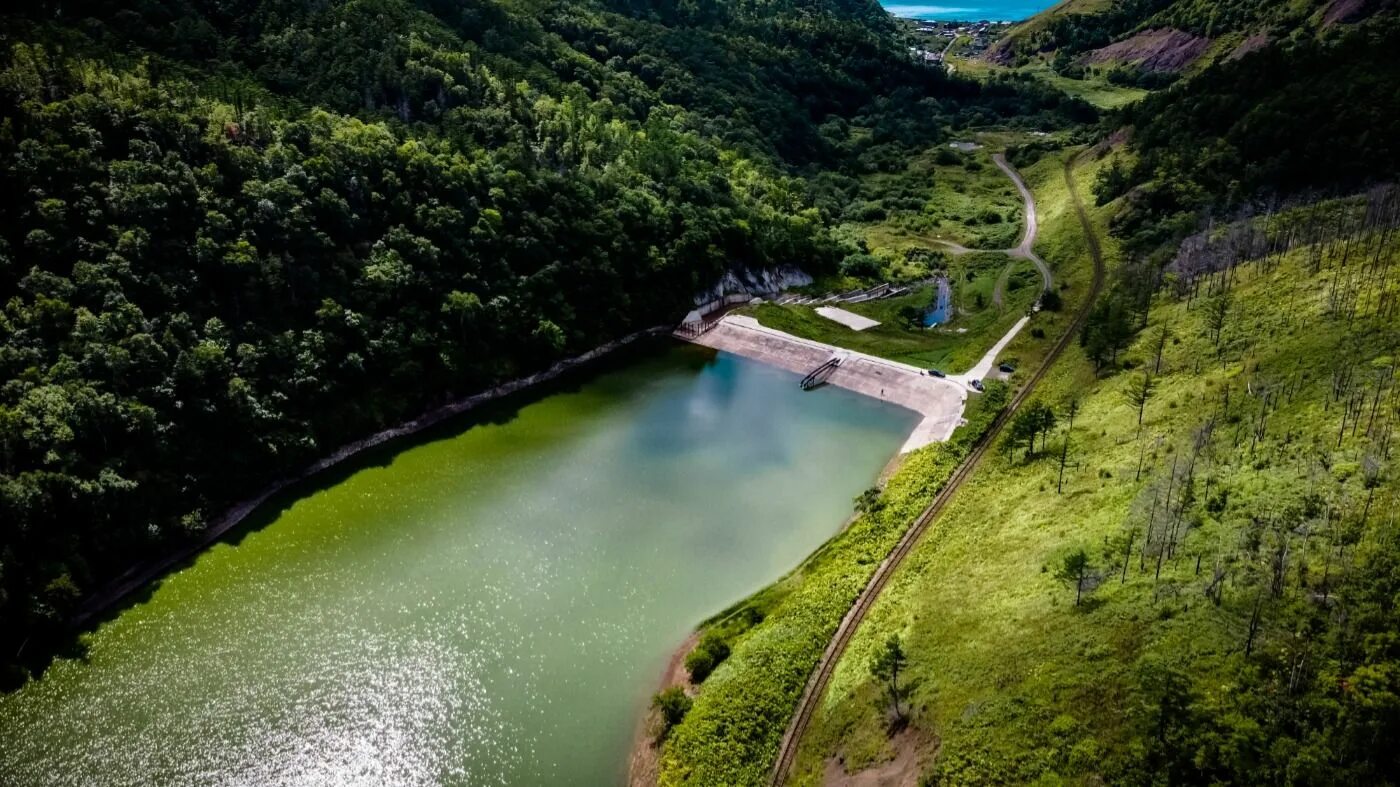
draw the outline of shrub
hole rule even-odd
[[[860,494],[855,500],[855,508],[857,512],[863,514],[877,512],[884,507],[884,503],[881,497],[881,491],[879,486],[869,488]]]
[[[882,272],[882,265],[877,258],[869,254],[850,254],[841,264],[841,274],[854,278],[869,279],[878,278]]]
[[[664,740],[669,734],[672,728],[681,722],[690,710],[693,704],[692,700],[680,686],[672,686],[654,695],[651,705],[660,712],[660,727],[656,734],[657,740]]]
[[[685,664],[693,682],[699,683],[705,680],[713,670],[729,656],[730,648],[726,641],[716,632],[711,631],[705,633],[698,644],[687,656]]]
[[[686,656],[685,666],[690,675],[692,682],[699,683],[704,681],[716,666],[713,656],[709,651],[698,646]]]

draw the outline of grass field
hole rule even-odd
[[[989,252],[941,257],[954,290],[955,318],[947,325],[931,330],[913,326],[899,314],[904,307],[925,308],[933,301],[934,288],[925,286],[902,298],[844,307],[883,323],[879,326],[859,333],[815,314],[811,307],[766,304],[746,310],[764,325],[802,337],[919,366],[958,374],[973,365],[1028,309],[1038,293],[1038,278],[1029,262],[1013,261],[1003,253]],[[1067,328],[1075,305],[1087,293],[1091,277],[1086,247],[1064,183],[1064,164],[1080,148],[1051,152],[1022,173],[1037,200],[1041,231],[1036,248],[1054,270],[1057,290],[1065,304],[1060,313],[1044,312],[1036,314],[1030,330],[1022,331],[1003,357],[1020,366],[1036,362],[1049,349],[1049,340]],[[888,224],[866,227],[871,249],[896,258],[910,249],[938,250],[932,237],[894,230]],[[1032,138],[1019,132],[980,132],[975,138],[986,146],[981,152],[1008,190],[1015,188],[990,162],[990,152]],[[1095,175],[1108,161],[1090,160],[1075,171],[1081,193],[1088,194]],[[1008,263],[1014,264],[1001,310],[993,305],[993,288]],[[847,289],[855,282],[825,281],[810,290],[815,294]],[[1022,228],[1019,222],[1009,227],[1012,238],[1019,239]],[[1106,231],[1106,217],[1099,217],[1100,231]]]
[[[911,322],[903,311],[909,308],[921,313],[935,301],[936,287],[925,284],[907,295],[868,303],[842,305],[846,309],[879,321],[881,325],[859,332],[815,314],[814,307],[766,304],[741,310],[757,318],[763,325],[801,337],[926,368],[935,367],[955,374],[969,368],[1027,311],[1037,295],[1039,278],[1030,262],[1010,259],[1001,253],[958,257],[949,264],[956,315],[947,327],[925,328]],[[1001,310],[992,305],[992,291],[1005,266],[1015,263]]]
[[[1110,110],[1124,106],[1145,97],[1150,91],[1139,88],[1112,84],[1107,78],[1103,69],[1090,68],[1085,71],[1083,78],[1075,79],[1064,76],[1054,71],[1044,56],[1035,57],[1014,68],[998,65],[981,58],[960,58],[950,56],[949,62],[958,74],[975,78],[986,78],[999,73],[1012,73],[1027,74],[1043,81],[1071,96],[1079,98],[1101,109]]]
[[[939,249],[938,241],[947,241],[971,248],[1002,249],[1014,246],[1019,238],[1023,206],[1013,185],[995,165],[990,154],[1000,149],[996,140],[984,139],[979,135],[970,135],[965,140],[984,144],[983,148],[963,153],[944,146],[932,148],[911,159],[901,172],[869,174],[862,179],[862,192],[887,207],[908,204],[908,209],[892,210],[885,219],[865,225],[860,230],[873,252],[896,256],[909,248]]]
[[[1044,59],[1033,59],[1025,65],[1014,68],[1000,66],[982,59],[950,58],[950,62],[958,74],[978,78],[985,78],[997,73],[1018,73],[1030,75],[1047,83],[1071,96],[1079,98],[1100,109],[1111,110],[1127,105],[1148,95],[1149,91],[1140,88],[1116,85],[1110,82],[1104,74],[1096,70],[1088,70],[1082,79],[1074,79],[1057,74]]]
[[[1149,91],[1140,88],[1112,84],[1103,74],[1093,70],[1086,71],[1085,76],[1079,79],[1070,78],[1057,73],[1043,60],[1019,69],[1020,73],[1028,73],[1048,83],[1070,95],[1080,98],[1101,109],[1114,109],[1134,102],[1148,95]]]
[[[960,493],[891,582],[842,659],[799,753],[794,784],[819,784],[831,757],[853,772],[898,756],[869,664],[877,644],[899,633],[909,654],[913,736],[927,784],[1098,784],[1149,782],[1170,690],[1205,730],[1189,768],[1248,768],[1249,757],[1301,757],[1263,729],[1249,710],[1274,701],[1269,694],[1292,690],[1288,674],[1315,681],[1320,703],[1353,703],[1335,671],[1358,668],[1330,662],[1307,639],[1319,598],[1343,581],[1345,556],[1356,566],[1391,547],[1394,514],[1362,516],[1369,474],[1361,471],[1379,450],[1365,423],[1338,432],[1341,405],[1331,400],[1335,375],[1352,368],[1369,385],[1390,370],[1395,320],[1376,316],[1376,301],[1363,302],[1355,321],[1331,315],[1326,294],[1338,274],[1336,258],[1312,276],[1297,252],[1272,268],[1253,263],[1240,273],[1218,351],[1207,322],[1210,300],[1183,301],[1159,295],[1146,330],[1116,372],[1100,377],[1076,347],[1057,364],[1037,396],[1062,414],[1048,449],[1026,461],[1023,450],[999,452]],[[1140,427],[1126,390],[1155,360],[1155,326],[1170,327],[1159,375]],[[1181,538],[1147,548],[1147,523],[1171,484],[1177,486]],[[1082,547],[1091,560],[1090,592],[1082,606],[1055,571],[1067,553]],[[1329,513],[1317,525],[1270,524],[1302,514],[1319,499]],[[1063,494],[1057,493],[1059,448],[1070,438]],[[1224,579],[1218,605],[1205,595],[1218,566]],[[1377,501],[1393,501],[1397,484],[1391,477],[1377,487]],[[1064,426],[1066,404],[1074,398],[1080,406],[1071,431]],[[1188,482],[1181,470],[1193,455],[1200,469]],[[1198,442],[1205,422],[1215,424],[1209,440]],[[1318,659],[1301,667],[1300,652]],[[1282,583],[1270,590],[1270,572]]]
[[[844,307],[880,321],[882,325],[859,333],[815,314],[811,307],[763,305],[747,310],[764,325],[809,339],[915,365],[959,373],[970,367],[1026,312],[1038,292],[1038,277],[1029,262],[1016,261],[1003,306],[999,311],[992,304],[992,288],[1010,259],[1001,253],[978,253],[946,258],[957,314],[948,326],[933,330],[913,327],[899,316],[904,306],[925,307],[933,301],[933,287],[924,287],[905,297]],[[1022,173],[1035,196],[1040,217],[1040,235],[1035,247],[1052,269],[1064,305],[1060,311],[1036,313],[1030,329],[1022,332],[1001,356],[1020,368],[1040,362],[1055,336],[1067,329],[1076,307],[1088,293],[1092,276],[1087,247],[1064,180],[1065,163],[1083,150],[1076,148],[1049,153]],[[1088,198],[1097,172],[1113,159],[1089,158],[1073,170],[1080,193]],[[1101,238],[1107,236],[1108,212],[1096,209],[1090,215]],[[1116,254],[1116,242],[1106,237],[1105,252]],[[991,138],[988,143],[1006,144],[1009,139]]]
[[[1035,195],[1040,219],[1040,234],[1035,249],[1052,268],[1056,288],[1065,304],[1059,312],[1040,312],[1033,325],[1046,337],[1055,337],[1067,330],[1079,305],[1091,290],[1092,277],[1088,245],[1073,206],[1065,179],[1065,164],[1083,153],[1083,148],[1071,148],[1048,154],[1022,173]],[[1023,369],[1040,363],[1051,343],[1031,331],[1023,331],[1003,352],[1002,357]],[[1090,155],[1081,157],[1072,170],[1079,194],[1086,200],[1092,200],[1091,187],[1099,170],[1111,164],[1113,157],[1123,155],[1117,152],[1099,160]],[[1109,210],[1094,208],[1091,201],[1087,206],[1091,223],[1100,241],[1107,260],[1117,259],[1117,242],[1108,235]]]

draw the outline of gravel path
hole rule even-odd
[[[936,241],[954,255],[961,255],[983,251],[991,251],[1003,253],[1013,258],[1007,265],[996,282],[992,297],[993,304],[999,308],[1003,306],[1005,289],[1016,259],[1030,260],[1042,274],[1044,291],[1053,287],[1053,277],[1049,266],[1034,250],[1034,244],[1038,236],[1038,219],[1035,200],[1020,174],[1006,159],[1003,153],[997,153],[992,157],[995,164],[1012,180],[1024,202],[1025,229],[1019,246],[1007,249],[983,250],[973,249],[948,241]]]

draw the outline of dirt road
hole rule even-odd
[[[951,254],[960,255],[982,251],[993,251],[1003,253],[1015,259],[1004,268],[996,283],[992,296],[993,304],[1000,308],[1003,304],[1005,289],[1016,259],[1028,260],[1034,264],[1042,275],[1044,291],[1053,287],[1053,275],[1048,265],[1033,249],[1038,236],[1038,219],[1034,197],[1020,174],[1006,159],[1001,152],[992,156],[994,162],[1015,185],[1024,203],[1024,231],[1020,245],[1007,249],[983,250],[973,249],[948,241],[939,241]]]
[[[1038,237],[1038,219],[1034,197],[1026,185],[1021,175],[1005,158],[1004,154],[998,153],[993,155],[994,162],[1014,183],[1022,197],[1024,203],[1025,227],[1021,243],[1016,248],[1004,250],[1006,254],[1014,258],[1029,260],[1035,265],[1041,274],[1043,282],[1043,290],[1049,291],[1053,285],[1053,277],[1049,266],[1034,250],[1034,245]],[[1003,304],[1005,287],[1010,275],[1013,265],[1008,265],[997,282],[992,298],[997,307]]]

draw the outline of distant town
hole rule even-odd
[[[1012,22],[982,20],[974,22],[964,21],[940,21],[899,19],[907,27],[912,42],[908,48],[910,57],[931,66],[943,66],[950,55],[961,57],[975,57],[980,55],[1011,26]]]

